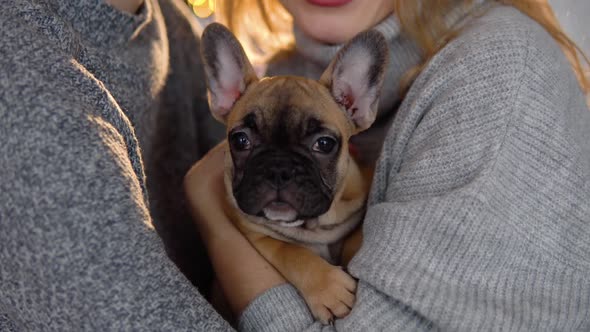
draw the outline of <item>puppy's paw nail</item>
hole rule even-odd
[[[330,312],[326,307],[322,306],[319,307],[315,306],[317,307],[312,307],[310,308],[314,317],[320,321],[321,323],[325,325],[329,323],[333,318],[332,314]]]

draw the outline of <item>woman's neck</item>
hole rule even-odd
[[[343,44],[328,44],[315,40],[302,32],[301,30],[294,26],[294,31],[295,43],[297,51],[310,60],[322,66],[327,66]],[[400,26],[397,19],[394,15],[391,15],[372,28],[382,33],[388,41],[392,40],[398,36],[400,31]]]

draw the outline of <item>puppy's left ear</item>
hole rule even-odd
[[[360,132],[370,127],[376,117],[379,101],[379,97],[389,56],[386,41],[382,34],[376,31],[365,31],[355,37],[339,51],[320,79],[320,83],[328,87],[336,102],[346,111],[354,126],[354,133]]]

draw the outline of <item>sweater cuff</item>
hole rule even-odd
[[[238,331],[301,331],[313,323],[313,319],[307,306],[303,299],[295,288],[290,284],[283,284],[270,289],[261,294],[250,303],[243,312],[239,320]]]

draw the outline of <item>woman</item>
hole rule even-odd
[[[333,312],[336,330],[553,330],[589,330],[590,286],[590,149],[588,129],[590,118],[584,95],[590,87],[581,69],[574,44],[560,31],[546,2],[531,1],[374,1],[282,0],[286,13],[273,1],[264,2],[225,1],[221,13],[226,22],[238,35],[248,33],[259,48],[275,50],[286,35],[279,28],[285,18],[293,18],[295,47],[270,58],[267,74],[295,74],[318,78],[341,43],[371,26],[385,34],[391,51],[390,68],[386,78],[378,120],[372,128],[354,139],[364,162],[374,162],[383,141],[363,228],[364,242],[348,269],[358,281],[357,301],[351,311]],[[214,217],[200,214],[203,206],[212,203],[204,197],[212,192],[220,196],[222,153],[210,153],[188,173],[189,197],[217,276],[234,314],[240,315],[241,330],[312,330],[331,329],[314,320],[298,292],[265,262],[222,214]],[[255,29],[252,22],[265,22]]]

